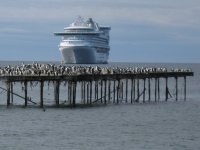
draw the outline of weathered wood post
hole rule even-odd
[[[150,103],[151,99],[151,80],[152,79],[148,78],[148,92],[149,96],[148,100]]]
[[[109,79],[108,88],[108,100],[110,103],[111,97],[111,81]]]
[[[158,86],[157,84],[158,88],[158,100],[160,100],[160,78],[158,76]]]
[[[165,77],[166,84],[165,97],[165,101],[169,100],[168,99],[168,92],[169,94],[168,87],[168,77]]]
[[[133,86],[133,98],[135,101],[136,93],[136,89],[135,85],[136,87],[135,79],[134,77],[133,83],[134,81]]]
[[[104,83],[104,104],[108,103],[107,102],[106,98],[107,96],[107,80],[105,78]]]
[[[184,76],[184,99],[186,102],[186,76]]]
[[[119,96],[120,84],[120,80],[118,80],[117,91],[117,104],[119,104]]]
[[[139,102],[140,94],[140,87],[139,83],[140,83],[139,79],[137,79],[137,97],[136,102]]]
[[[85,81],[81,81],[83,82],[83,102],[85,105],[86,99],[86,88]]]
[[[100,90],[101,94],[101,103],[103,103],[103,98],[102,100],[103,96],[103,80],[101,78],[101,92]]]
[[[145,99],[146,87],[146,78],[144,78],[143,81],[144,82],[143,89],[143,103],[145,103]]]
[[[68,81],[68,83],[67,93],[69,104],[71,104],[70,99],[70,81]]]
[[[120,96],[119,96],[123,101],[124,95],[124,85],[123,80],[119,83],[121,83],[120,86]]]
[[[74,81],[72,82],[73,96],[72,106],[75,107],[76,107],[76,87],[77,83],[78,82]]]
[[[97,81],[94,81],[94,87],[95,85],[94,90],[94,99],[97,100]]]
[[[7,89],[7,108],[10,104],[10,82],[8,81],[6,81]]]
[[[157,100],[157,78],[155,78],[155,103]]]
[[[11,92],[10,94],[12,95],[10,95],[11,97],[11,103],[13,103],[13,83],[11,81],[10,86],[11,90],[10,88]]]
[[[84,98],[83,95],[83,81],[81,81],[81,98],[82,102]]]
[[[89,104],[89,83],[87,81],[87,104]]]
[[[133,79],[131,79],[131,103],[133,103]]]
[[[54,83],[54,94],[55,106],[58,107],[59,107],[59,84],[60,84],[58,80],[55,80]],[[71,87],[70,86],[70,88],[71,88]]]
[[[128,101],[128,79],[126,79],[126,104]]]
[[[40,81],[40,107],[44,108],[43,107],[43,93],[44,81]]]
[[[176,88],[175,86],[176,90],[176,102],[178,99],[178,77],[176,75],[175,79],[176,85],[175,84]]]
[[[97,95],[96,96],[97,101],[99,98],[99,87],[98,89],[99,83],[98,85],[99,81],[97,81],[96,87],[97,85],[96,90],[97,94],[96,92]]]
[[[25,108],[27,105],[28,98],[27,95],[27,81],[24,81],[24,86],[25,98]]]
[[[92,105],[92,83],[94,82],[90,81],[90,103],[88,104]]]
[[[113,83],[114,81],[113,86],[113,103],[115,103],[115,99],[116,91],[116,81],[114,79]]]

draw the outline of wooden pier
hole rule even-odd
[[[52,83],[54,90],[54,106],[59,107],[64,104],[60,104],[60,85],[65,82],[66,92],[66,102],[65,106],[75,107],[77,106],[91,106],[97,104],[105,104],[103,105],[114,103],[114,104],[125,103],[143,102],[143,103],[152,101],[156,102],[162,100],[167,101],[172,95],[170,91],[169,83],[168,85],[169,80],[173,80],[175,84],[175,95],[174,99],[177,101],[179,98],[179,93],[178,84],[181,79],[184,85],[183,89],[183,100],[186,100],[187,92],[186,81],[186,77],[193,76],[193,72],[189,70],[169,71],[166,70],[162,71],[139,71],[135,72],[135,70],[131,72],[124,71],[119,73],[115,71],[116,72],[107,72],[99,73],[94,72],[86,73],[79,73],[73,74],[73,70],[69,75],[59,72],[52,75],[48,73],[42,74],[32,74],[34,73],[17,75],[9,73],[5,73],[0,75],[0,80],[6,83],[6,88],[0,87],[0,88],[7,91],[7,106],[14,102],[13,95],[20,97],[17,93],[14,93],[13,90],[15,88],[13,83],[22,83],[24,90],[24,96],[20,96],[24,99],[24,105],[25,107],[32,104],[36,104],[41,107],[45,107],[44,100],[44,86],[46,82]],[[40,92],[38,93],[40,98],[39,103],[37,103],[30,99],[28,95],[28,85],[32,82],[38,82],[39,84]],[[165,89],[164,95],[160,95],[162,94],[160,88]]]

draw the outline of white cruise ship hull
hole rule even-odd
[[[61,54],[63,58],[64,63],[71,64],[92,64],[103,63],[107,63],[107,59],[106,56],[108,55],[100,53],[96,53],[96,49],[89,46],[67,46],[65,47],[60,47]]]
[[[76,21],[72,23],[69,27],[65,27],[63,32],[59,32],[53,33],[57,36],[62,36],[62,41],[60,42],[59,49],[61,52],[62,57],[62,61],[63,63],[74,64],[103,64],[107,63],[110,49],[109,42],[109,32],[111,28],[109,27],[102,27],[100,26],[90,18],[89,17],[87,21],[85,21],[80,17],[78,17]]]

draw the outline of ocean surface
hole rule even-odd
[[[158,102],[126,104],[112,104],[105,106],[81,108],[56,108],[48,107],[44,110],[37,107],[32,107],[24,108],[21,106],[12,106],[8,108],[6,106],[6,95],[5,91],[0,90],[0,150],[68,150],[66,149],[75,150],[147,150],[200,150],[200,64],[179,64],[137,63],[110,63],[106,66],[133,66],[155,67],[180,68],[191,68],[194,72],[194,77],[187,77],[187,101],[183,101],[183,83],[181,78],[179,82],[180,98],[177,102],[172,97],[168,102],[160,101]],[[36,86],[31,89],[29,94],[32,98],[37,99],[39,98],[39,90]],[[51,89],[46,87],[45,92],[46,103],[53,100]],[[7,61],[0,61],[0,66],[14,65],[21,64],[21,62]],[[23,94],[20,84],[15,84],[17,94]],[[17,97],[14,97],[14,104],[23,104],[23,101]],[[172,96],[174,91],[174,80],[170,80]],[[60,98],[64,100],[65,89],[61,89],[61,96]],[[5,87],[5,84],[1,82],[0,86]],[[28,64],[33,62],[24,62]]]

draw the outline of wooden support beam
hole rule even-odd
[[[158,76],[158,84],[157,86],[158,90],[158,100],[160,100],[160,78]]]
[[[40,107],[43,108],[43,93],[44,81],[40,81]]]
[[[93,84],[91,80],[90,82],[90,105],[92,105],[92,87],[93,89],[92,84]]]
[[[78,82],[74,81],[72,82],[73,96],[72,106],[75,107],[76,107],[76,89],[77,83]]]
[[[94,99],[96,102],[97,98],[97,81],[94,81]]]
[[[117,91],[117,104],[119,104],[119,96],[120,84],[120,80],[118,80]]]
[[[9,107],[10,103],[10,82],[8,81],[6,82],[7,88],[7,107]]]
[[[133,81],[134,82],[133,85],[133,98],[135,101],[136,93],[136,86],[135,77]]]
[[[11,102],[13,105],[13,95],[14,97],[13,90],[13,83],[11,81],[10,86],[10,92],[11,90],[10,94],[11,98]]]
[[[169,100],[168,99],[168,95],[169,91],[168,86],[168,77],[165,78],[166,84],[165,97],[165,101]]]
[[[140,82],[138,78],[137,81],[137,97],[136,102],[139,102],[140,92],[140,84],[139,86]]]
[[[87,104],[89,104],[89,83],[87,81]]]
[[[128,101],[128,79],[126,79],[126,104]]]
[[[184,99],[186,102],[186,91],[187,93],[186,88],[186,76],[184,76]]]
[[[107,104],[107,98],[106,100],[107,94],[107,80],[104,80],[104,104]]]
[[[83,101],[84,105],[86,101],[86,85],[84,80],[83,82]]]
[[[58,80],[55,80],[54,83],[54,94],[55,106],[58,107],[59,107],[59,88],[60,84]]]
[[[145,99],[146,87],[146,78],[144,78],[143,81],[144,85],[143,86],[143,92],[144,90],[143,97],[143,103],[145,103]]]
[[[28,99],[27,92],[27,81],[24,81],[24,86],[25,98],[25,104],[24,104],[26,108]]]
[[[176,92],[176,102],[178,99],[178,77],[175,77],[176,86],[175,84]]]
[[[82,102],[84,98],[83,95],[83,81],[81,81],[81,98]]]
[[[113,86],[113,103],[115,103],[115,99],[116,91],[116,81],[114,79],[113,83],[114,81]]]
[[[119,97],[123,100],[124,96],[124,87],[123,80],[121,80],[120,85],[120,90],[119,88],[120,92],[119,91],[120,95]]]
[[[111,97],[111,81],[109,79],[108,84],[108,100],[110,103]]]
[[[99,98],[99,90],[98,85],[99,87],[99,81],[97,81],[96,87],[97,85],[96,89],[97,87],[96,92],[97,96],[96,94],[96,100],[100,99]]]
[[[157,78],[155,78],[155,103],[157,100]]]
[[[133,79],[131,79],[131,103],[133,103]]]
[[[151,80],[152,79],[148,78],[148,92],[149,96],[148,100],[150,103],[151,99]]]
[[[103,103],[103,80],[101,80],[101,92],[100,90],[101,94],[101,103]]]

